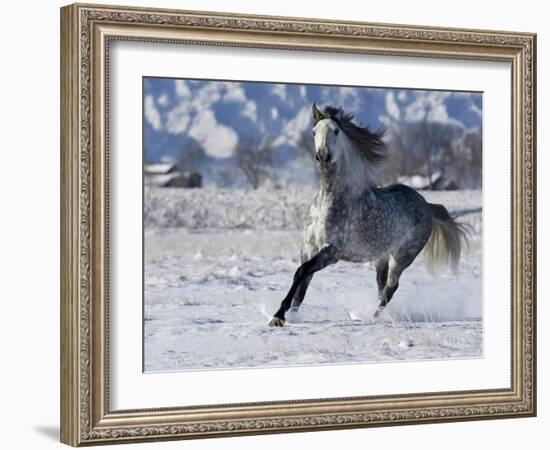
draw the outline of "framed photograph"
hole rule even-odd
[[[457,29],[75,4],[61,8],[61,438],[66,445],[83,445],[532,416],[536,414],[535,281],[536,274],[535,145],[536,35],[529,33]]]

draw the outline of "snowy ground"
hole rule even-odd
[[[352,363],[406,360],[482,357],[481,193],[473,191],[426,193],[428,201],[446,204],[450,210],[463,214],[461,219],[472,226],[473,239],[463,258],[458,279],[447,271],[436,278],[428,274],[420,257],[403,275],[398,291],[381,319],[373,322],[372,315],[377,305],[375,271],[371,264],[338,263],[315,275],[299,314],[287,314],[287,322],[283,328],[271,328],[266,325],[288,289],[297,264],[301,236],[300,215],[313,193],[306,191],[275,191],[241,192],[214,190],[155,189],[145,192],[145,228],[144,363],[146,371],[162,371],[236,367],[280,366],[331,363]]]

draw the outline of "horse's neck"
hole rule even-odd
[[[321,169],[320,174],[320,191],[322,194],[326,194],[338,191],[338,182],[337,178],[334,173],[330,172],[329,170],[325,170]]]
[[[369,193],[372,189],[372,185],[368,177],[348,176],[345,174],[340,174],[337,172],[321,171],[320,178],[320,190],[323,196],[328,199],[345,198],[356,198]]]
[[[342,180],[343,187],[348,190],[350,195],[353,197],[361,196],[370,191],[376,185],[375,181],[377,177],[376,169],[374,165],[367,162],[358,149],[347,138],[344,142],[342,164],[338,171],[341,173],[337,176]]]

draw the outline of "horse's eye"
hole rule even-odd
[[[316,133],[315,130],[312,130],[312,134],[314,137]]]
[[[338,135],[339,134],[339,130],[340,129],[336,128],[334,130],[335,135]]]

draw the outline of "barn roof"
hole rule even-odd
[[[158,175],[169,174],[177,169],[176,163],[158,163],[154,164],[145,164],[144,169],[145,173],[151,175]]]

